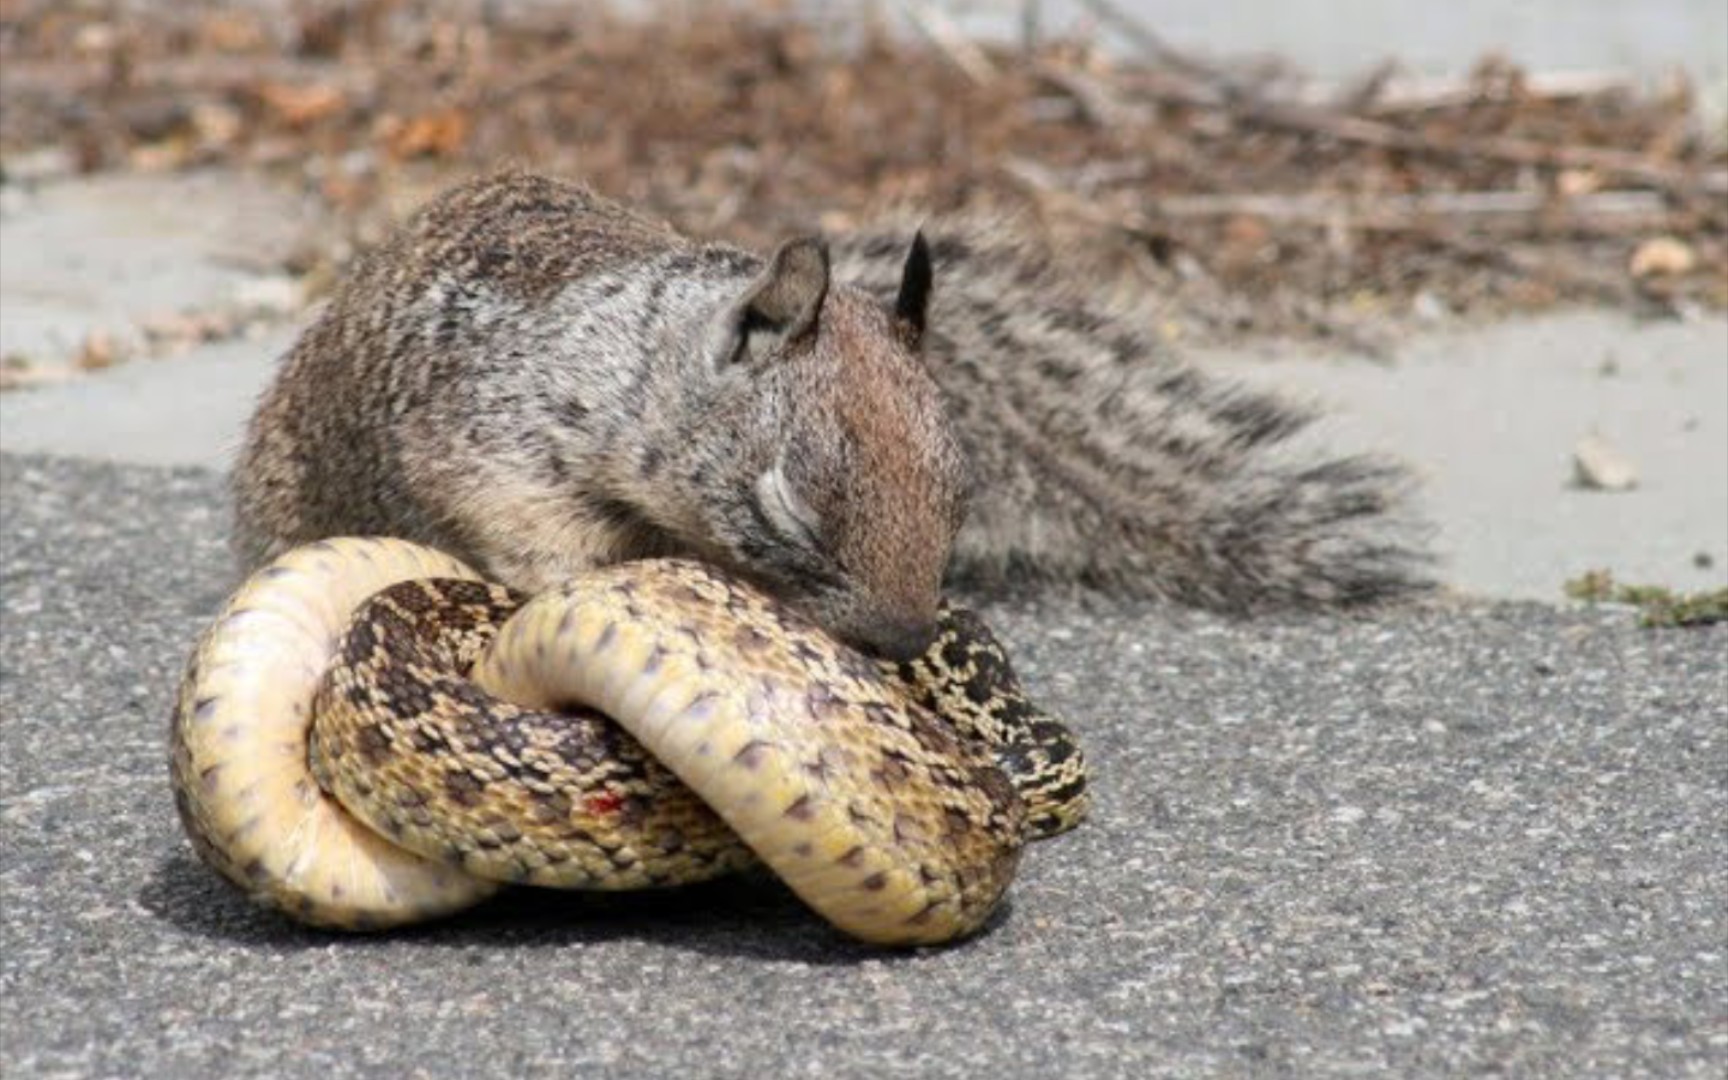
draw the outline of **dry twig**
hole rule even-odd
[[[945,12],[924,0],[899,0],[898,5],[912,23],[963,72],[976,83],[987,84],[995,80],[999,75],[995,65],[977,43],[968,38]]]

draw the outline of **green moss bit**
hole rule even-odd
[[[1642,626],[1650,627],[1676,627],[1704,625],[1728,621],[1728,588],[1688,594],[1679,594],[1659,586],[1617,584],[1610,571],[1599,569],[1590,571],[1565,583],[1566,596],[1589,603],[1615,603],[1631,605],[1640,609]]]

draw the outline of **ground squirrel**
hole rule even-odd
[[[1307,418],[1278,401],[1224,384],[1172,359],[1132,315],[1103,308],[1000,230],[936,225],[914,240],[902,231],[790,240],[766,258],[727,245],[699,242],[573,184],[510,171],[464,184],[432,202],[365,258],[292,350],[253,418],[235,476],[238,552],[251,567],[293,544],[337,534],[389,534],[441,546],[509,585],[533,591],[591,565],[665,553],[691,553],[751,576],[843,637],[891,657],[915,655],[932,637],[943,577],[993,581],[1022,577],[1088,581],[1230,609],[1379,599],[1415,588],[1418,557],[1400,533],[1397,468],[1361,458],[1288,464],[1275,451]]]

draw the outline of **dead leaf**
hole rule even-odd
[[[198,28],[198,37],[200,45],[218,52],[239,53],[257,51],[269,45],[269,36],[257,18],[247,13],[220,10],[204,17]]]
[[[131,168],[141,172],[161,173],[174,171],[184,165],[190,157],[190,145],[187,139],[177,137],[154,142],[136,145],[127,152],[127,163]]]
[[[1663,236],[1647,240],[1640,244],[1631,257],[1628,270],[1634,278],[1641,279],[1659,276],[1679,276],[1691,272],[1696,266],[1696,256],[1691,246],[1673,236]]]
[[[452,107],[414,117],[403,123],[388,135],[386,145],[389,154],[397,160],[428,156],[449,158],[457,155],[465,144],[472,125],[466,110]]]
[[[74,366],[86,371],[100,370],[111,366],[122,358],[122,350],[111,333],[104,330],[95,330],[87,334],[74,358]]]
[[[220,101],[202,101],[193,105],[190,114],[191,125],[199,140],[205,146],[214,148],[227,146],[239,138],[244,129],[244,119],[237,108]]]
[[[283,123],[293,128],[303,128],[340,112],[346,105],[346,97],[339,88],[323,84],[304,86],[282,83],[263,83],[258,88],[259,98]]]
[[[1596,171],[1584,169],[1563,169],[1556,175],[1555,190],[1563,197],[1576,197],[1590,194],[1603,188],[1603,177]]]

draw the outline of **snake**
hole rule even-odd
[[[1073,829],[1089,811],[1085,760],[1071,730],[1028,700],[1002,647],[975,613],[944,603],[937,640],[913,661],[881,661],[853,650],[750,583],[690,559],[654,559],[603,566],[530,598],[510,591],[445,553],[399,539],[343,536],[293,548],[248,578],[199,637],[180,683],[170,726],[171,781],[181,822],[200,858],[254,901],[314,927],[375,931],[448,916],[513,885],[618,891],[692,884],[762,864],[839,931],[875,945],[928,945],[965,938],[985,926],[1014,876],[1025,842]]]

